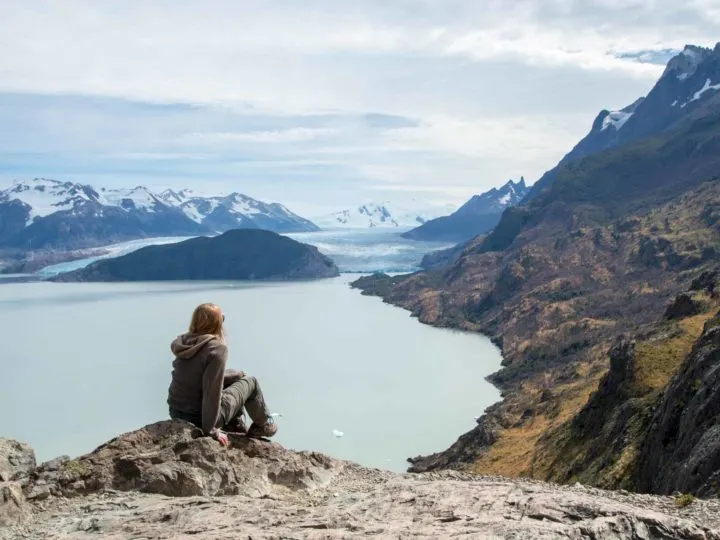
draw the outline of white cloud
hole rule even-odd
[[[295,128],[262,131],[236,132],[190,133],[182,136],[182,142],[191,144],[208,145],[213,145],[225,143],[279,143],[306,142],[330,136],[337,133],[336,129],[322,128],[310,128],[299,127]]]
[[[516,156],[517,163],[533,163],[558,147],[566,147],[573,142],[573,136],[558,125],[559,118],[555,117],[554,122],[550,124],[544,116],[524,117],[508,116],[501,118],[462,119],[443,116],[432,116],[416,127],[409,127],[391,130],[383,134],[383,141],[392,148],[398,150],[435,151],[482,159],[491,159],[504,154],[511,148],[522,148],[522,152]]]
[[[576,0],[367,0],[360,2],[329,0],[255,2],[247,0],[208,0],[204,2],[78,0],[71,2],[0,2],[0,93],[0,147],[10,155],[7,169],[29,170],[35,165],[38,174],[116,177],[118,182],[247,182],[254,193],[275,198],[313,196],[327,201],[353,198],[370,189],[457,194],[478,192],[523,173],[530,182],[550,167],[585,133],[599,109],[623,107],[648,90],[663,67],[649,61],[689,42],[711,45],[720,23],[720,0]],[[367,123],[368,113],[392,114],[405,125]],[[32,94],[58,95],[55,102]],[[21,104],[9,91],[27,97]]]
[[[361,108],[363,86],[355,88],[338,79],[351,68],[366,71],[362,55],[417,55],[429,58],[458,57],[478,62],[511,59],[519,63],[622,71],[648,77],[655,76],[658,68],[614,55],[632,50],[682,46],[684,39],[710,40],[716,37],[694,20],[684,24],[681,13],[711,15],[717,12],[710,3],[691,5],[657,0],[625,4],[598,2],[605,10],[592,18],[593,10],[579,8],[580,2],[509,0],[478,4],[457,2],[399,3],[408,6],[407,17],[399,21],[392,8],[368,1],[365,12],[347,2],[324,2],[263,4],[245,1],[192,3],[131,1],[120,3],[86,0],[70,3],[36,1],[30,4],[7,2],[0,6],[0,87],[15,91],[53,91],[87,93],[143,99],[215,102],[246,100],[263,106],[306,110],[324,107]],[[662,13],[678,15],[672,23],[660,17]],[[642,24],[632,18],[643,14]]]

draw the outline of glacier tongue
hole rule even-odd
[[[400,228],[415,227],[431,219],[449,214],[456,209],[456,205],[448,204],[440,204],[436,205],[413,202],[409,203],[399,203],[383,202],[379,203],[367,202],[356,207],[348,208],[329,214],[312,219],[315,223],[324,228],[350,228],[355,229],[378,228]]]

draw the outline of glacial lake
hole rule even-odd
[[[336,279],[293,283],[268,283],[196,282],[93,284],[15,283],[0,284],[0,326],[5,337],[2,358],[2,390],[0,394],[0,435],[30,442],[41,461],[63,454],[74,456],[87,452],[116,435],[167,417],[166,396],[171,367],[170,341],[187,327],[192,309],[201,302],[220,303],[226,314],[230,353],[228,367],[242,369],[259,378],[271,409],[280,414],[277,441],[291,448],[321,451],[370,466],[405,471],[407,457],[443,450],[476,424],[474,419],[499,398],[499,392],[484,378],[500,367],[500,352],[483,336],[431,328],[410,317],[406,311],[385,304],[378,298],[364,297],[347,284],[358,276],[345,274]]]

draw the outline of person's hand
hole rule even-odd
[[[216,435],[216,439],[220,444],[222,446],[228,446],[229,444],[229,440],[228,435],[221,431],[219,429]]]

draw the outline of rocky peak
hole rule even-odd
[[[498,190],[501,194],[508,193],[515,193],[518,191],[524,191],[526,188],[525,180],[523,176],[521,176],[520,180],[516,182],[511,179],[507,182],[500,188]]]
[[[511,179],[499,188],[493,188],[479,195],[475,195],[462,206],[458,209],[456,213],[461,215],[465,213],[482,214],[492,213],[510,206],[514,206],[518,204],[526,194],[527,190],[524,177],[520,177],[522,178],[516,182]]]
[[[493,188],[481,194],[473,196],[452,214],[431,220],[410,231],[403,233],[402,237],[419,240],[434,240],[453,241],[457,243],[466,241],[480,234],[485,234],[496,226],[504,210],[517,205],[524,199],[528,192],[524,177],[521,176],[520,181],[509,180],[499,188]]]
[[[182,189],[178,191],[168,188],[158,194],[159,198],[172,205],[179,205],[186,201],[193,196],[192,190],[188,189]]]
[[[712,49],[691,45],[686,45],[683,50],[669,61],[663,74],[663,77],[671,75],[681,80],[686,79],[694,74],[700,64],[714,53]]]

